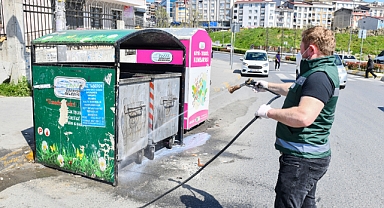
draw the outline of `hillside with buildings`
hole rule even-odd
[[[147,1],[147,21],[152,25],[156,25],[156,21],[162,20],[156,16],[156,11],[161,7],[165,9],[168,15],[168,21],[170,25],[176,26],[180,25],[187,26],[191,26],[190,22],[199,22],[198,27],[203,27],[211,30],[228,29],[233,22],[239,23],[242,28],[275,27],[297,29],[301,29],[313,26],[323,26],[332,29],[351,27],[355,29],[359,28],[373,30],[383,28],[384,12],[383,2],[372,2],[370,3],[358,0],[340,0],[336,1],[324,0],[305,1],[290,0],[286,1],[276,0],[161,0],[149,3]]]
[[[300,47],[301,35],[302,29],[293,29],[271,28],[254,28],[250,29],[243,29],[236,33],[235,43],[233,44],[235,48],[244,49],[244,50],[249,49],[252,44],[257,48],[263,49],[267,49],[270,51],[276,51],[281,48],[283,52],[290,53],[296,53]],[[351,34],[349,30],[343,30],[339,29],[335,30],[336,36],[336,51],[339,53],[347,52],[349,47],[353,54],[359,57],[361,47],[362,45],[362,56],[364,60],[368,54],[373,54],[374,56],[384,50],[384,29],[380,29],[375,31],[368,31],[366,39],[363,40],[363,44],[357,33],[359,30],[352,30]],[[210,35],[213,42],[220,43],[231,43],[231,31],[218,31],[216,32],[211,32]]]

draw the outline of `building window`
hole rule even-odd
[[[103,25],[102,24],[102,8],[92,7],[91,8],[91,12],[90,17],[91,17],[90,19],[91,27],[97,29],[102,29]]]
[[[80,2],[66,1],[66,20],[68,25],[68,29],[83,28],[84,26],[83,4],[84,3]]]
[[[122,11],[114,10],[112,10],[112,27],[113,29],[117,29],[117,20],[122,20]]]

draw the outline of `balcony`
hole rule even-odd
[[[112,3],[123,4],[125,6],[144,6],[146,5],[146,1],[144,0],[109,0],[111,1],[107,1]]]

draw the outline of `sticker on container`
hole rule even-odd
[[[34,85],[33,88],[36,89],[46,89],[51,88],[51,85],[49,84],[42,84],[38,85]]]
[[[173,58],[173,57],[172,53],[168,52],[153,52],[151,56],[151,60],[156,63],[160,62],[163,63],[168,63],[172,62]]]
[[[83,78],[65,77],[55,77],[54,82],[54,93],[57,97],[61,98],[80,99],[80,92],[84,87],[87,81]]]
[[[43,133],[43,128],[42,127],[38,127],[37,131],[39,135],[42,135]]]
[[[49,137],[50,135],[50,130],[47,128],[45,128],[44,131],[45,136]]]
[[[104,82],[87,82],[83,90],[81,90],[81,97],[80,101],[81,109],[81,126],[100,127],[105,127],[105,113]]]
[[[202,49],[200,50],[205,49],[205,42],[199,42],[199,49]]]

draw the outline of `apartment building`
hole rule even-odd
[[[281,6],[276,8],[276,13],[275,11],[276,18],[275,25],[276,27],[289,28],[294,28],[293,25],[294,14],[294,10],[284,7]]]
[[[186,23],[190,22],[190,18],[189,13],[190,12],[187,5],[184,2],[184,0],[177,0],[179,1],[175,1],[173,5],[174,16],[173,17],[173,21],[177,23]]]
[[[306,28],[310,26],[322,26],[331,29],[333,16],[333,7],[332,5],[320,2],[313,2],[291,1],[286,1],[283,6],[291,9],[294,11],[293,28],[301,29]]]
[[[333,11],[336,11],[343,8],[346,9],[352,9],[362,5],[366,5],[369,4],[363,1],[344,0],[334,1],[326,0],[328,1],[324,1],[324,3],[328,3],[332,5],[333,7]]]
[[[276,2],[269,0],[247,0],[243,1],[241,0],[234,3],[233,11],[233,15],[232,17],[234,21],[240,23],[241,27],[247,28],[262,27],[274,27],[275,25],[276,13],[275,15],[276,7]]]
[[[159,0],[152,2],[146,2],[146,20],[148,24],[149,27],[154,27],[156,19],[156,12],[161,5],[160,6],[161,1]]]
[[[370,6],[364,6],[369,9],[369,12],[370,16],[375,17],[384,17],[384,6],[372,5],[368,5]]]
[[[347,9],[343,8],[338,10],[334,12],[334,18],[333,25],[332,29],[352,27],[354,29],[358,28],[358,21],[368,16],[370,16],[369,9],[370,8],[362,7],[358,7],[354,9]]]
[[[176,0],[162,0],[160,4],[161,6],[165,8],[166,11],[170,18],[170,22],[173,17],[174,16],[173,5]]]
[[[204,23],[203,24],[203,25],[208,26],[208,22],[211,25],[215,25],[221,27],[228,27],[230,24],[232,18],[231,13],[233,5],[233,0],[191,0],[189,1],[190,5],[190,9],[192,12],[196,12],[200,17],[200,22]]]

